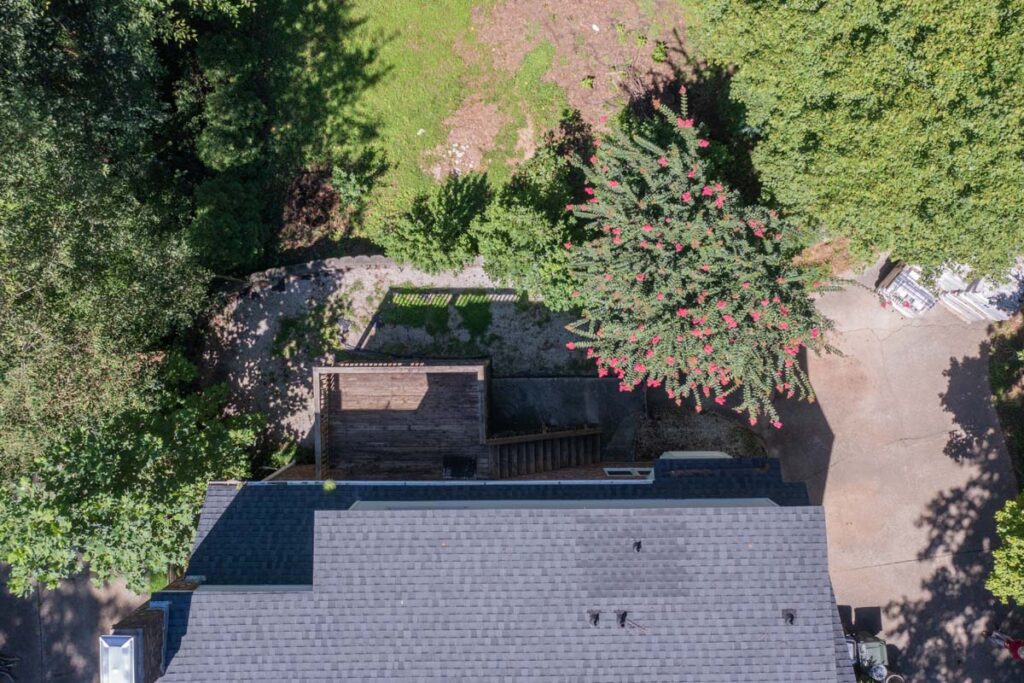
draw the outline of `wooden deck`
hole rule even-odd
[[[339,479],[400,479],[443,478],[445,461],[476,464],[487,452],[486,440],[487,429],[486,362],[453,364],[354,364],[316,369],[315,376],[321,409],[318,429],[325,466]]]

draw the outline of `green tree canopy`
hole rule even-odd
[[[996,513],[996,527],[1001,540],[1001,547],[993,551],[994,565],[985,587],[1005,604],[1012,602],[1018,605],[1024,605],[1024,495],[1014,500],[1007,501],[1002,510]]]
[[[809,294],[817,285],[814,272],[793,266],[794,229],[769,209],[743,205],[736,194],[708,176],[709,141],[698,135],[692,119],[659,117],[636,132],[614,131],[603,139],[586,167],[588,201],[569,208],[598,236],[582,244],[565,243],[582,318],[570,328],[582,337],[569,348],[586,347],[600,374],[617,376],[624,391],[646,382],[651,387],[663,386],[671,399],[693,401],[699,411],[708,400],[745,412],[753,424],[762,414],[781,427],[772,400],[775,395],[811,397],[813,392],[797,358],[804,348],[817,352],[830,350],[822,335],[831,325],[815,309]]]
[[[701,55],[716,64],[737,66],[730,93],[744,107],[749,130],[757,141],[752,158],[765,192],[804,224],[848,237],[862,253],[872,247],[892,251],[894,256],[932,268],[951,261],[969,264],[982,272],[1001,275],[1024,244],[1024,135],[1024,5],[997,0],[909,2],[897,0],[712,0],[699,6],[695,35]]]
[[[174,356],[164,363],[157,383],[146,392],[147,403],[102,423],[74,431],[55,451],[39,453],[32,462],[31,473],[0,482],[0,560],[12,566],[10,585],[12,592],[26,595],[37,582],[50,587],[88,565],[95,581],[101,582],[124,576],[130,590],[146,592],[150,576],[164,572],[171,565],[184,566],[208,481],[244,477],[248,469],[248,449],[253,443],[259,423],[254,416],[220,417],[225,393],[222,385],[200,394],[183,392],[180,384],[194,380],[194,368]]]

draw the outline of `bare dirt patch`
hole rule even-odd
[[[684,26],[680,4],[666,0],[643,3],[618,0],[589,0],[583,4],[560,0],[504,0],[489,8],[476,8],[473,17],[478,39],[490,48],[495,66],[514,74],[530,51],[546,42],[555,47],[555,57],[545,79],[558,85],[564,90],[571,106],[579,110],[588,123],[600,127],[604,117],[613,115],[635,96],[659,92],[676,80],[678,71],[685,67],[686,59],[683,41]]]
[[[446,143],[431,151],[426,156],[425,161],[429,168],[429,173],[439,180],[453,174],[457,175],[470,171],[482,170],[484,157],[488,151],[494,148],[495,138],[505,123],[505,117],[501,115],[496,105],[485,103],[472,96],[464,102],[456,112],[444,122],[450,133]]]
[[[818,266],[823,265],[828,267],[833,275],[838,275],[849,272],[856,266],[861,265],[852,254],[849,247],[849,240],[843,236],[825,241],[820,242],[804,249],[794,260],[795,264],[801,266]]]

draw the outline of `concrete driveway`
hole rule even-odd
[[[1017,490],[1011,464],[989,397],[986,324],[966,325],[940,306],[912,322],[881,306],[874,293],[852,286],[842,292],[825,295],[819,307],[838,324],[834,342],[846,357],[809,358],[809,375],[818,395],[817,404],[786,404],[781,412],[784,428],[765,435],[769,451],[781,457],[787,479],[806,481],[813,501],[823,503],[827,519],[831,573],[839,604],[849,606],[859,629],[878,630],[898,649],[899,666],[913,681],[969,683],[1024,680],[1024,665],[1006,661],[982,640],[981,632],[1004,623],[1007,615],[983,588],[995,540],[993,514]],[[869,287],[876,281],[877,269],[859,279]]]
[[[144,599],[126,590],[121,582],[98,589],[90,584],[85,575],[63,582],[58,589],[38,591],[27,599],[14,598],[6,589],[7,567],[0,566],[0,652],[22,658],[13,671],[17,683],[98,683],[98,635],[109,632],[110,626],[129,614]]]

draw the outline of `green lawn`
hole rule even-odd
[[[500,71],[492,66],[487,47],[475,40],[471,19],[471,7],[492,3],[467,0],[432,0],[428,2],[396,2],[392,0],[355,0],[351,4],[351,18],[361,22],[350,37],[352,47],[375,48],[378,52],[374,67],[382,76],[359,95],[359,107],[370,114],[377,131],[377,143],[389,166],[372,193],[371,210],[387,212],[405,208],[411,196],[428,188],[435,181],[420,168],[424,154],[446,142],[448,135],[444,122],[469,97],[478,96],[482,102],[496,106],[505,122],[496,138],[496,147],[485,156],[492,182],[508,176],[507,160],[516,155],[517,131],[530,120],[537,137],[555,125],[567,101],[559,87],[542,81],[554,57],[554,46],[539,41],[514,75]]]

